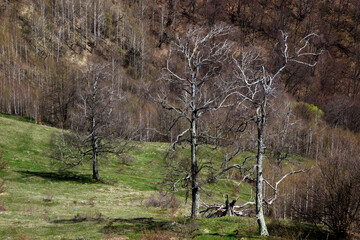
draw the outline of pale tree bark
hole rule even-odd
[[[256,108],[256,112],[257,134],[258,132],[257,141],[258,139],[257,156],[257,160],[256,169],[257,167],[256,176],[256,214],[259,227],[260,235],[266,236],[269,235],[265,222],[264,213],[262,205],[263,201],[263,172],[262,168],[265,148],[264,140],[264,136],[266,124],[266,112],[267,100],[268,99],[264,98],[262,104]]]
[[[287,33],[281,32],[282,44],[281,52],[284,62],[273,75],[268,71],[263,60],[262,52],[257,48],[243,49],[238,51],[233,54],[233,58],[235,65],[235,69],[234,73],[235,77],[239,82],[239,86],[238,95],[243,102],[250,104],[254,110],[255,121],[257,125],[257,147],[256,180],[256,215],[259,227],[260,234],[264,236],[269,235],[265,222],[263,206],[264,201],[263,192],[263,181],[264,181],[262,168],[265,150],[266,126],[268,102],[271,97],[274,96],[275,86],[280,77],[280,75],[290,62],[306,65],[311,67],[315,66],[318,62],[309,62],[314,60],[308,57],[318,57],[322,52],[315,52],[307,51],[312,38],[317,37],[314,33],[308,35],[299,42],[299,48],[290,53],[287,41],[288,37]]]
[[[45,3],[43,0],[41,3],[41,11],[42,27],[43,42],[44,52],[46,47],[45,44],[45,39],[46,41],[45,37],[46,37],[45,33],[46,35],[45,30]]]
[[[93,17],[93,25],[94,33],[93,31],[94,39],[94,43],[96,46],[97,34],[96,30],[97,28],[96,24],[97,22],[96,7],[96,2],[92,3],[94,4],[93,11],[94,16]]]
[[[173,125],[182,120],[187,122],[188,126],[176,138],[172,144],[172,148],[181,143],[189,143],[191,148],[190,169],[183,171],[183,176],[175,182],[174,187],[181,182],[186,181],[190,181],[192,202],[191,217],[199,217],[200,199],[200,187],[204,184],[199,182],[199,174],[204,166],[200,164],[198,157],[198,148],[203,142],[200,140],[210,136],[205,132],[201,132],[199,125],[206,113],[218,110],[227,107],[229,103],[228,101],[234,88],[233,82],[227,81],[222,78],[223,72],[221,68],[229,62],[229,54],[232,45],[226,38],[231,31],[230,27],[223,25],[217,25],[210,29],[198,28],[188,30],[185,37],[177,37],[175,44],[171,47],[176,49],[174,54],[170,48],[169,57],[161,78],[159,79],[162,83],[158,90],[158,96],[152,96],[153,100],[159,103],[166,109],[175,112],[178,116]],[[171,93],[169,90],[171,85],[175,86],[179,91]],[[184,63],[179,69],[176,65],[180,63]]]
[[[56,62],[59,62],[60,52],[60,47],[62,32],[62,26],[61,26],[58,32],[58,36],[57,41],[58,39],[57,44],[57,53]]]
[[[88,8],[89,2],[86,1],[85,4],[85,50],[87,50],[88,42]]]

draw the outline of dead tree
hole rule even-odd
[[[300,41],[298,47],[292,52],[290,52],[287,40],[289,35],[281,31],[281,52],[283,59],[283,64],[273,73],[269,72],[266,67],[263,54],[260,49],[254,47],[240,50],[233,54],[233,58],[235,65],[234,75],[239,82],[239,89],[237,93],[244,105],[248,104],[248,106],[254,110],[254,118],[257,128],[257,152],[256,175],[256,214],[260,232],[261,235],[269,235],[265,222],[263,207],[264,200],[263,193],[263,161],[266,147],[265,143],[267,119],[268,115],[268,101],[274,94],[276,87],[276,83],[280,80],[280,75],[291,62],[306,65],[312,67],[318,63],[316,62],[309,63],[314,60],[309,58],[320,56],[321,52],[313,52],[309,51],[310,40],[318,36],[313,33],[306,36]]]
[[[232,44],[226,39],[231,30],[230,27],[223,25],[217,25],[209,29],[198,27],[189,29],[184,37],[177,37],[169,52],[169,56],[166,66],[160,79],[161,85],[158,89],[157,97],[153,96],[154,100],[161,104],[163,108],[176,113],[177,117],[172,126],[181,121],[187,123],[185,127],[172,144],[172,150],[177,145],[183,143],[187,143],[191,146],[190,168],[182,173],[182,177],[175,181],[173,185],[176,190],[176,185],[184,181],[189,181],[191,186],[192,206],[191,217],[198,217],[200,204],[200,187],[204,184],[199,181],[199,174],[206,165],[199,162],[198,155],[198,147],[209,139],[218,138],[204,128],[200,126],[203,120],[207,118],[209,114],[221,109],[229,106],[229,100],[235,87],[234,82],[230,82],[223,77],[225,72],[225,67],[231,60],[230,52]]]

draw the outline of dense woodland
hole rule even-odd
[[[175,54],[177,40],[185,38],[190,31],[197,28],[208,29],[221,25],[229,29],[225,36],[221,35],[221,41],[228,41],[232,46],[221,55],[229,54],[228,58],[221,60],[221,78],[229,80],[236,80],[236,65],[232,59],[238,57],[235,53],[251,47],[262,53],[262,65],[273,75],[284,63],[284,57],[281,53],[283,33],[287,33],[286,42],[290,49],[298,49],[303,38],[313,33],[317,36],[308,47],[310,52],[322,53],[311,58],[315,65],[290,63],[281,71],[275,92],[270,99],[267,121],[265,154],[271,157],[265,167],[270,187],[288,171],[285,167],[288,155],[295,154],[315,159],[313,166],[300,166],[311,170],[288,178],[280,185],[276,203],[266,206],[265,215],[277,218],[288,218],[324,224],[341,236],[349,230],[355,231],[359,220],[360,196],[357,190],[360,186],[359,178],[360,87],[360,2],[356,0],[225,0],[108,0],[104,1],[76,0],[28,0],[12,1],[0,0],[0,112],[27,117],[39,123],[84,132],[88,131],[85,121],[96,118],[100,121],[99,132],[109,129],[118,136],[141,141],[180,142],[186,122],[179,118],[171,104],[177,103],[179,84],[163,80],[182,72],[184,56]],[[245,108],[228,108],[215,112],[206,112],[206,118],[199,123],[203,135],[198,135],[202,143],[226,148],[235,153],[256,149],[258,138],[256,131],[257,127],[251,119],[251,108],[245,104]],[[203,181],[208,182],[216,176],[215,172],[204,177]],[[207,88],[203,98],[211,98],[212,88]],[[220,70],[210,71],[207,67],[209,74],[219,74]],[[99,137],[110,139],[108,135]],[[264,201],[273,202],[265,197]],[[238,101],[235,97],[229,100]]]

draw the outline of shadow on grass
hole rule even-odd
[[[147,231],[151,231],[168,230],[172,224],[168,221],[162,220],[155,220],[152,218],[135,218],[129,219],[115,218],[117,219],[112,219],[106,224],[102,230],[102,232],[106,234],[117,233],[123,234],[127,232],[139,233],[143,233]]]
[[[52,223],[62,223],[67,224],[83,222],[109,222],[116,223],[116,222],[120,223],[139,224],[137,223],[151,225],[159,221],[156,221],[152,218],[133,218],[129,219],[119,218],[104,218],[100,217],[96,218],[86,217],[76,217],[69,219],[61,219],[50,221]]]
[[[58,173],[54,172],[50,172],[30,171],[16,171],[25,177],[27,177],[34,176],[53,181],[65,181],[81,183],[107,183],[102,180],[96,180],[92,179],[91,175],[74,173],[73,172],[69,172],[61,173],[63,172]]]
[[[131,218],[127,219],[121,218],[111,218],[113,219],[105,218],[95,218],[79,217],[75,217],[71,219],[60,219],[51,221],[51,223],[60,224],[70,224],[88,222],[92,222],[101,224],[102,223],[106,223],[104,227],[100,230],[104,233],[118,233],[131,232],[140,233],[145,231],[158,230],[164,230],[168,229],[171,225],[170,221],[159,220],[155,220],[152,218]]]

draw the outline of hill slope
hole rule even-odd
[[[0,122],[0,147],[2,151],[3,158],[8,161],[8,168],[3,175],[6,182],[6,192],[2,198],[3,204],[7,210],[0,215],[0,236],[17,236],[23,234],[27,236],[52,239],[57,235],[69,239],[85,236],[91,239],[99,239],[102,234],[100,230],[104,224],[93,226],[93,221],[82,221],[82,219],[100,219],[96,222],[106,222],[105,219],[118,218],[155,217],[159,215],[152,210],[142,211],[142,200],[154,193],[154,182],[160,181],[160,175],[153,171],[156,167],[146,163],[152,157],[161,156],[158,149],[162,150],[165,146],[148,145],[147,147],[153,154],[137,156],[136,160],[138,166],[130,166],[124,171],[119,174],[119,164],[111,162],[104,164],[101,169],[101,173],[111,180],[104,184],[92,182],[86,166],[79,172],[75,174],[65,175],[60,174],[50,167],[51,162],[47,156],[51,134],[55,129],[24,122],[16,121],[1,117]],[[67,224],[73,222],[82,222],[75,224]],[[138,174],[133,173],[136,168]],[[135,155],[141,153],[140,149]]]
[[[5,206],[5,211],[0,212],[0,236],[10,236],[16,239],[71,239],[83,237],[91,239],[102,239],[115,235],[126,235],[131,238],[136,237],[141,238],[152,229],[160,230],[164,224],[169,224],[175,215],[182,216],[186,213],[181,195],[177,197],[175,207],[171,208],[151,207],[151,200],[157,202],[159,184],[162,178],[162,160],[168,146],[162,143],[143,143],[139,145],[127,155],[128,159],[134,159],[128,164],[122,164],[116,161],[110,160],[100,166],[100,173],[104,178],[103,183],[92,182],[90,166],[84,166],[76,172],[65,174],[60,173],[51,166],[51,161],[48,156],[50,149],[49,143],[52,133],[59,130],[49,127],[12,119],[4,114],[0,118],[0,147],[3,157],[8,163],[8,167],[2,175],[6,183],[6,192],[1,195],[1,205]],[[231,230],[238,228],[239,224],[234,225],[233,220],[223,226],[229,225]],[[245,222],[252,222],[253,228],[256,233],[256,224],[250,219]]]
[[[184,193],[180,192],[174,197],[168,196],[162,197],[159,193],[159,189],[163,188],[162,179],[166,170],[163,163],[164,154],[169,146],[165,143],[143,143],[139,144],[124,156],[127,160],[126,164],[114,159],[109,159],[100,165],[100,174],[103,178],[103,182],[94,182],[91,178],[91,166],[84,166],[75,172],[63,173],[57,171],[49,157],[50,147],[49,143],[53,133],[60,130],[54,128],[33,124],[26,119],[5,115],[0,115],[0,142],[1,158],[8,162],[8,167],[0,174],[6,185],[6,190],[0,196],[0,236],[12,239],[74,239],[78,238],[97,239],[168,239],[172,237],[183,239],[239,239],[243,237],[254,239],[258,238],[256,221],[253,217],[208,219],[200,219],[191,221],[185,217],[189,212],[190,206],[184,203]],[[269,228],[273,236],[278,235],[277,239],[290,239],[304,235],[309,236],[309,239],[316,239],[319,233],[310,225],[295,224],[287,221],[269,221]],[[236,192],[224,179],[209,187],[211,195],[203,194],[202,199],[206,201],[213,201],[222,202],[224,192],[229,193],[232,198],[241,193],[240,202],[249,198],[249,186],[245,186]],[[315,234],[313,238],[308,233]]]

